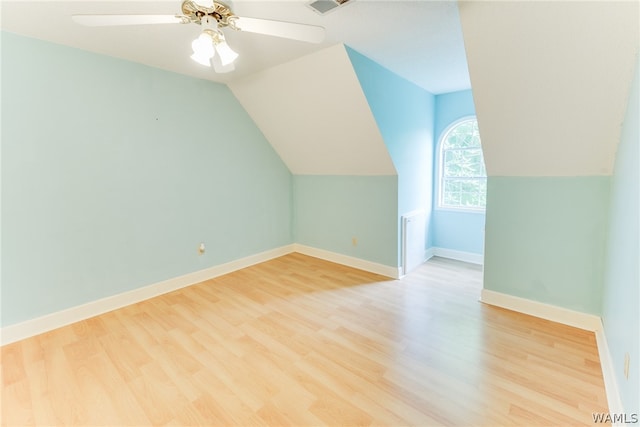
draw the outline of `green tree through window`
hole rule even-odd
[[[477,119],[473,118],[460,121],[450,128],[443,137],[440,147],[440,179],[439,206],[443,208],[484,209],[486,205],[486,172],[478,129]]]

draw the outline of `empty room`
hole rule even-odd
[[[0,253],[0,421],[3,426],[544,426],[640,425],[640,3],[636,1],[241,0],[45,1],[1,0]]]

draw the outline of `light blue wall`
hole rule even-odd
[[[596,315],[600,315],[610,181],[610,177],[488,177],[484,274],[484,288],[491,290]]]
[[[2,326],[5,326],[291,243],[292,175],[227,87],[79,50],[2,33]],[[196,246],[205,241],[208,251],[199,257]]]
[[[432,219],[433,247],[447,249],[481,255],[484,253],[484,243],[485,217],[484,213],[480,213],[461,211],[434,209]]]
[[[293,189],[294,211],[294,237],[296,242],[302,244],[390,266],[397,266],[396,244],[398,237],[396,226],[397,214],[398,181],[396,176],[339,176],[295,175]],[[357,237],[357,245],[353,246],[352,237]]]
[[[436,96],[435,133],[437,142],[442,134],[450,124],[462,118],[470,116],[475,116],[475,109],[473,97],[471,89],[462,91],[441,94]]]
[[[400,224],[400,216],[416,210],[422,210],[426,213],[427,231],[432,209],[433,138],[435,107],[435,96],[421,88],[395,74],[347,46],[347,51],[377,124],[394,163],[398,176],[398,212],[397,227],[399,236]],[[400,265],[400,241],[398,241],[398,257],[396,265]],[[427,247],[431,245],[431,235],[426,236]]]
[[[604,284],[602,316],[605,333],[615,369],[617,384],[626,413],[640,413],[640,309],[640,223],[640,138],[639,121],[640,63],[638,63],[632,86],[626,115],[617,152],[611,191],[610,217],[608,229],[608,249]],[[623,370],[625,353],[629,353],[631,362],[628,381],[624,375]]]
[[[433,246],[436,247],[478,254],[482,254],[484,250],[484,238],[485,216],[484,212],[456,211],[437,208],[437,197],[438,173],[437,166],[434,170],[434,198],[433,202],[434,208],[432,224]],[[437,95],[435,102],[435,140],[433,156],[436,162],[438,161],[438,145],[443,134],[452,123],[469,116],[475,116],[475,107],[471,90],[461,91]]]

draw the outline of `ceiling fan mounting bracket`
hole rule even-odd
[[[235,27],[233,22],[236,17],[231,10],[229,6],[221,2],[214,1],[212,7],[203,6],[197,3],[193,0],[184,0],[182,4],[182,13],[194,23],[201,24],[202,17],[207,16],[213,17],[217,22],[219,27],[224,27],[228,26]]]

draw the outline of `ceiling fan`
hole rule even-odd
[[[87,26],[114,26],[164,24],[188,24],[192,23],[201,25],[202,29],[201,33],[192,43],[193,54],[191,58],[202,65],[209,66],[213,65],[216,72],[221,73],[229,72],[234,70],[234,62],[238,55],[227,43],[222,30],[227,27],[237,31],[242,31],[263,34],[314,43],[320,43],[324,39],[325,31],[323,27],[305,24],[236,16],[227,4],[214,0],[184,0],[181,7],[182,13],[174,15],[107,15],[103,14],[83,15],[72,15],[72,19],[79,24]]]

